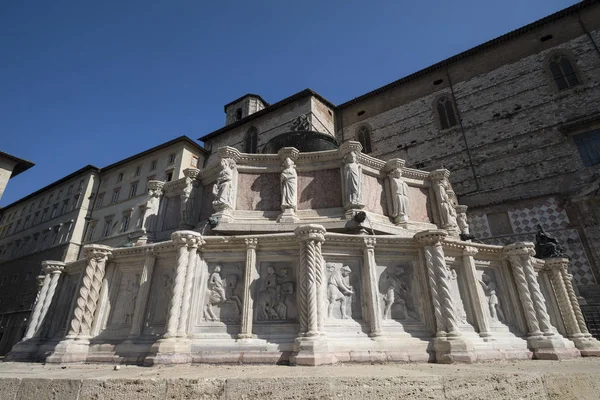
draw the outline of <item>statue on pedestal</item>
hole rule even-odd
[[[537,224],[537,230],[535,248],[536,252],[535,257],[543,259],[548,258],[555,258],[564,257],[563,249],[558,242],[556,238],[545,232],[541,225]]]

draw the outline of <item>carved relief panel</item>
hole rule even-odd
[[[257,281],[257,293],[255,297],[254,308],[255,321],[260,322],[272,322],[293,321],[297,319],[297,310],[296,295],[297,289],[296,274],[290,262],[261,262],[259,268],[259,275]]]
[[[45,325],[40,336],[49,338],[62,335],[66,331],[73,306],[73,302],[76,297],[76,292],[80,276],[77,274],[65,274],[61,277],[60,290],[56,295],[56,301],[53,301],[52,307],[47,318],[45,320]]]
[[[172,288],[174,274],[175,270],[175,266],[162,266],[158,265],[154,270],[147,308],[146,320],[145,325],[146,329],[146,333],[155,334],[160,333],[166,324]]]
[[[127,270],[125,271],[115,271],[113,283],[114,292],[111,297],[111,311],[107,325],[107,329],[119,329],[130,326],[132,322],[136,299],[139,289],[140,271]]]
[[[467,289],[463,287],[461,280],[462,276],[459,274],[463,273],[456,267],[449,263],[448,266],[448,270],[451,296],[454,306],[456,318],[459,325],[472,326],[467,314],[467,307],[469,306],[467,294]]]
[[[334,260],[330,261],[326,259],[325,275],[327,318],[330,320],[343,320],[347,319],[362,320],[363,316],[362,307],[362,291],[361,279],[362,269],[359,261],[352,260],[338,261]]]
[[[378,282],[381,314],[383,320],[395,320],[404,322],[420,320],[420,306],[418,299],[417,292],[418,292],[414,268],[411,262],[405,261],[404,262],[390,263],[386,266],[378,266],[379,277]]]
[[[202,308],[202,321],[209,322],[222,322],[228,324],[236,324],[240,322],[243,306],[242,302],[243,296],[243,269],[244,267],[242,262],[231,262],[227,263],[208,263],[208,275],[204,295],[201,299],[200,303]]]
[[[504,296],[499,287],[499,280],[497,276],[497,272],[491,268],[487,268],[483,270],[477,269],[478,284],[482,294],[483,305],[484,312],[489,320],[490,325],[505,324],[508,322],[505,312],[506,309]]]

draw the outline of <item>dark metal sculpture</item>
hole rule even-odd
[[[543,259],[548,258],[553,258],[564,257],[563,249],[555,238],[546,232],[544,230],[540,224],[537,225],[537,230],[535,247],[536,253],[535,257]]]

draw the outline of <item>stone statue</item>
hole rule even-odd
[[[458,281],[457,273],[455,269],[450,269],[450,278],[453,282],[451,291],[454,298],[455,309],[456,317],[459,322],[463,324],[467,324],[467,316],[462,299],[460,295],[460,290],[458,286]]]
[[[133,320],[133,316],[139,288],[140,274],[135,274],[133,281],[128,281],[126,297],[124,316],[124,324],[131,324]]]
[[[535,257],[545,259],[545,258],[564,257],[563,249],[558,242],[556,238],[545,232],[541,225],[539,223],[537,226],[537,230],[535,248],[536,252]]]
[[[216,182],[213,187],[213,191],[214,199],[212,205],[218,211],[229,208],[229,209],[233,208],[233,168],[235,164],[233,160],[221,159],[220,163],[222,168],[218,175]]]
[[[233,304],[236,310],[234,315],[239,318],[242,308],[242,302],[237,293],[237,286],[240,278],[234,274],[229,275],[225,279],[221,277],[221,266],[216,266],[213,273],[210,275],[207,287],[207,297],[204,312],[204,316],[207,321],[219,321],[212,309],[213,305]]]
[[[505,320],[504,314],[500,306],[496,292],[496,284],[492,276],[486,271],[484,271],[481,278],[479,282],[482,288],[487,299],[490,315],[492,319],[497,321],[504,322]]]
[[[407,301],[408,299],[409,290],[405,282],[405,271],[403,267],[397,266],[393,274],[387,274],[386,278],[387,290],[383,296],[383,300],[385,305],[383,315],[383,319],[392,319],[391,313],[392,307],[395,304],[399,306],[401,310],[401,317],[398,319],[405,319],[408,315]]]
[[[408,221],[409,208],[408,191],[408,186],[401,177],[402,173],[400,169],[396,168],[390,172],[389,176],[392,195],[392,215],[395,223],[399,223]]]
[[[294,282],[290,281],[289,272],[289,268],[282,268],[277,275],[273,267],[268,267],[266,276],[264,282],[264,289],[261,293],[258,308],[257,320],[283,320],[287,319],[287,309],[286,300],[288,295],[294,294]]]
[[[284,168],[281,174],[280,180],[281,192],[281,208],[283,212],[287,209],[296,210],[297,206],[297,174],[294,163],[288,156],[283,163]]]
[[[335,266],[331,264],[327,264],[327,270],[329,273],[327,289],[327,294],[329,303],[328,312],[328,318],[332,318],[333,312],[336,302],[340,302],[341,315],[342,319],[349,319],[349,316],[347,312],[347,305],[350,298],[354,293],[348,281],[351,270],[349,266],[343,266],[339,272],[335,270]]]
[[[357,156],[356,152],[350,152],[345,158],[344,173],[344,177],[346,190],[344,206],[350,206],[361,205],[362,199],[362,190],[361,167],[357,162]]]
[[[452,229],[457,227],[457,220],[456,211],[447,192],[447,188],[449,187],[449,183],[445,178],[435,183],[434,189],[435,195],[438,202],[440,206],[442,227],[445,229]]]

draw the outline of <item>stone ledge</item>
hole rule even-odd
[[[113,366],[88,364],[62,366],[5,362],[0,364],[0,400],[44,399],[117,399],[237,399],[359,399],[420,398],[435,399],[597,399],[600,391],[600,359],[579,359],[566,361],[528,361],[470,365],[411,364],[361,365],[338,365],[325,367],[237,366],[208,365],[146,368],[122,365],[119,370],[113,370]]]

